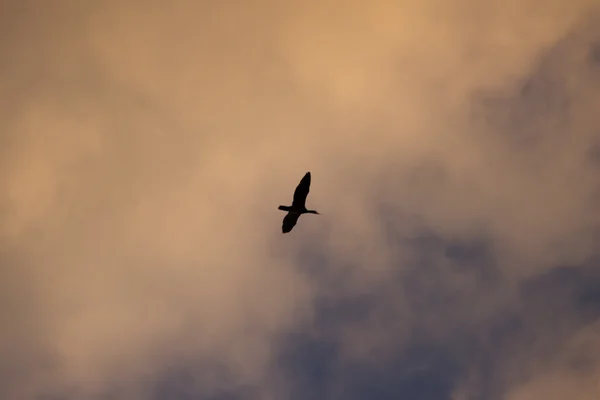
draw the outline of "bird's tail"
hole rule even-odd
[[[285,206],[281,205],[277,208],[280,210],[285,211],[290,211],[291,207],[289,206]]]

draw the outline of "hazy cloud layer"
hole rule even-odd
[[[596,335],[598,267],[594,257],[599,223],[600,23],[591,1],[493,1],[359,2],[311,1],[279,3],[264,0],[248,2],[53,2],[21,1],[0,5],[1,24],[0,243],[0,353],[0,395],[15,400],[47,395],[88,399],[100,394],[120,399],[225,394],[247,398],[352,398],[378,393],[381,398],[412,394],[410,398],[497,399],[597,398],[599,373]],[[275,207],[290,202],[294,186],[308,169],[314,174],[309,203],[324,215],[302,217],[292,234],[280,235],[281,213]],[[558,267],[574,267],[562,276]]]

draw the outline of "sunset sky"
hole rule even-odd
[[[597,0],[372,0],[240,0],[160,1],[4,0],[0,7],[0,398],[8,400],[396,400],[596,400],[600,398],[600,6]],[[292,233],[282,235],[280,204],[290,205],[294,189],[307,170],[313,174],[307,205],[323,214],[302,216]]]

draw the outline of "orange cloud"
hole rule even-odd
[[[32,398],[36,394],[73,387],[90,394],[121,384],[143,387],[167,364],[181,355],[211,358],[227,365],[241,382],[261,382],[266,393],[279,386],[269,380],[275,335],[312,316],[311,302],[317,292],[294,258],[300,243],[311,238],[321,241],[337,269],[347,260],[360,264],[351,287],[360,291],[389,278],[397,246],[388,243],[375,211],[382,202],[441,234],[471,237],[484,232],[492,236],[503,270],[515,280],[562,262],[579,262],[595,250],[588,231],[597,225],[596,173],[584,158],[595,137],[597,95],[579,75],[568,78],[568,95],[575,105],[567,127],[542,123],[543,133],[520,126],[505,130],[499,122],[477,122],[473,98],[486,89],[510,97],[547,49],[562,39],[591,9],[593,1],[509,2],[387,2],[383,2],[221,3],[106,2],[102,8],[78,2],[21,2],[3,12],[2,120],[1,225],[3,291],[10,298],[0,309],[6,333],[0,336],[0,348],[7,356],[0,366],[17,371],[6,387],[7,398]],[[280,236],[281,214],[275,208],[288,200],[298,180],[307,170],[313,171],[313,189],[308,201],[325,215],[301,220],[292,236]],[[358,332],[348,336],[348,344],[359,340],[388,341],[386,332]],[[528,148],[510,139],[519,134],[544,136]],[[390,218],[409,237],[418,227]],[[400,294],[395,299],[398,315],[409,317]],[[400,251],[407,262],[414,258],[408,246]]]

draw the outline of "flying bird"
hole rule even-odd
[[[287,233],[291,231],[296,224],[300,215],[308,213],[313,214],[320,214],[314,210],[309,210],[305,208],[306,199],[309,193],[311,180],[311,176],[310,172],[307,172],[302,179],[296,188],[294,193],[292,205],[290,206],[286,206],[280,205],[277,209],[288,212],[283,220],[282,227],[282,233]]]

